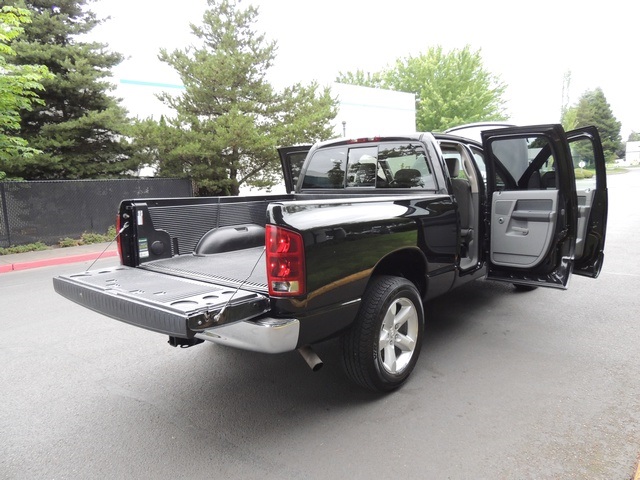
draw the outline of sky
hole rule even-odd
[[[277,43],[277,56],[267,78],[276,88],[315,81],[328,86],[341,73],[359,70],[375,72],[393,64],[396,59],[418,55],[437,45],[448,51],[469,46],[474,51],[479,51],[486,69],[506,84],[506,110],[511,122],[521,125],[559,122],[566,73],[570,73],[570,82],[564,96],[572,106],[587,91],[601,87],[615,117],[622,123],[621,135],[624,142],[632,131],[640,132],[640,72],[638,54],[640,43],[640,1],[610,0],[589,7],[590,2],[567,0],[542,0],[526,2],[489,0],[432,1],[396,0],[389,2],[374,2],[370,0],[242,0],[239,6],[254,5],[260,9],[254,29]],[[170,67],[157,59],[160,47],[171,51],[189,46],[195,40],[188,24],[201,24],[207,0],[96,0],[88,6],[101,18],[111,17],[91,33],[94,38],[126,58],[113,72],[113,81],[118,87],[115,93],[132,115],[144,117],[163,108],[159,101],[136,93],[136,89],[150,89],[139,83],[179,85],[181,80]]]

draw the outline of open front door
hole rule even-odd
[[[506,128],[482,132],[483,145],[486,153],[488,194],[490,199],[489,237],[488,248],[488,278],[517,284],[566,288],[573,267],[576,244],[578,208],[572,157],[564,131],[560,125],[543,125],[527,127]]]
[[[608,203],[608,195],[606,179],[606,168],[604,155],[598,132],[595,127],[587,127],[567,132],[576,175],[576,188],[578,204],[578,224],[575,257],[574,274],[596,278],[599,274],[603,265]]]
[[[299,145],[301,146],[283,147],[278,149],[280,157],[287,193],[293,193],[303,164],[311,145]]]

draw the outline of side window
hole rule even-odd
[[[315,153],[309,162],[303,181],[302,188],[344,188],[346,157],[346,149],[342,148],[321,149]]]
[[[578,190],[596,189],[596,174],[593,144],[589,139],[583,138],[570,143],[571,154],[573,159],[576,182]]]
[[[435,182],[431,168],[424,150],[420,145],[415,144],[385,144],[380,146],[380,150],[378,156],[378,188],[404,188],[435,189]]]
[[[528,138],[502,139],[492,142],[493,153],[497,160],[495,186],[501,190],[534,190],[553,189],[557,188],[556,184],[555,165],[553,153],[551,145],[545,137],[526,137]]]

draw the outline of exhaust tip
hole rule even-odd
[[[310,346],[304,346],[297,349],[300,354],[305,361],[311,369],[311,370],[315,372],[321,369],[323,365],[323,362]]]

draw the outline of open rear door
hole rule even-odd
[[[287,193],[293,193],[299,177],[302,166],[306,158],[308,152],[311,148],[311,145],[298,145],[300,146],[284,147],[278,149],[280,157]]]
[[[560,125],[542,125],[527,127],[506,128],[482,132],[483,145],[486,153],[488,194],[490,199],[490,217],[488,251],[488,278],[523,285],[565,288],[572,271],[576,246],[578,210],[573,164],[570,150],[564,131]]]
[[[593,127],[587,127],[567,132],[576,175],[576,188],[578,204],[578,225],[575,255],[574,274],[595,278],[599,275],[603,265],[608,203],[608,195],[606,179],[606,167],[604,154],[597,129]]]

